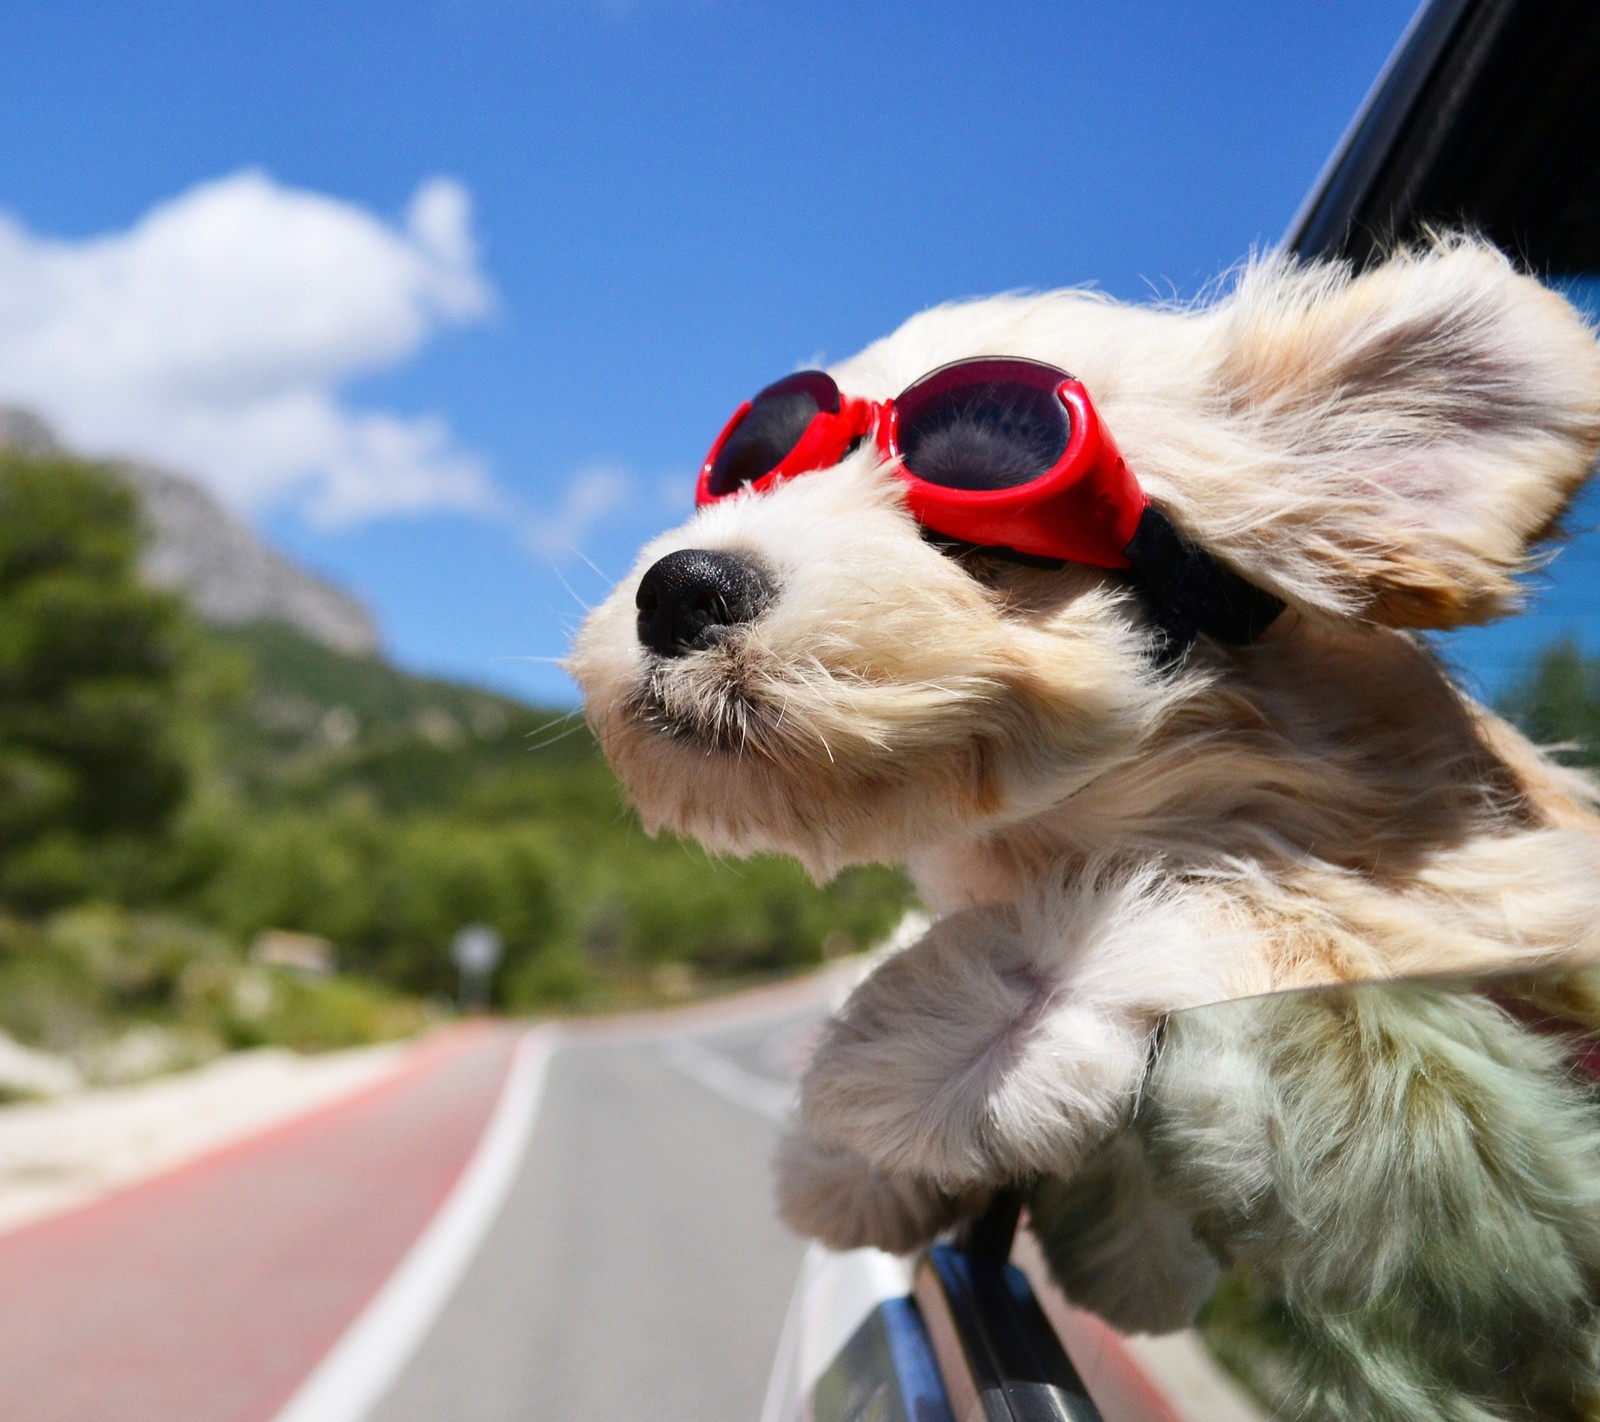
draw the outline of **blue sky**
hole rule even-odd
[[[0,256],[27,272],[35,345],[0,354],[0,397],[59,403],[69,435],[188,463],[238,503],[271,538],[371,603],[400,662],[561,702],[573,691],[553,665],[584,602],[596,600],[646,537],[687,515],[691,472],[738,399],[803,360],[842,357],[932,302],[1004,289],[1093,282],[1122,297],[1195,289],[1283,229],[1410,16],[1410,0],[1296,6],[1268,3],[758,5],[706,0],[227,5],[10,4],[0,65]],[[1462,645],[1468,671],[1496,686],[1530,645],[1599,607],[1581,548],[1545,616]],[[255,285],[237,293],[226,270],[195,278],[182,257],[199,241],[244,243]],[[30,353],[46,340],[99,373],[66,381]],[[125,336],[145,308],[180,312],[148,347]],[[138,295],[115,322],[94,305],[112,287]]]

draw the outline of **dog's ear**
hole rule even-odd
[[[1228,434],[1204,461],[1211,476],[1193,491],[1195,531],[1264,584],[1305,608],[1411,627],[1440,628],[1491,619],[1515,608],[1531,545],[1551,534],[1600,449],[1600,346],[1571,306],[1481,242],[1457,237],[1402,254],[1359,276],[1340,266],[1306,266],[1271,258],[1248,269],[1233,294],[1212,312],[1220,360],[1206,400]]]

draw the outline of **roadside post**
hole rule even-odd
[[[458,972],[458,1002],[463,1013],[482,1012],[488,1009],[490,998],[490,979],[503,954],[503,942],[497,930],[486,924],[472,924],[463,927],[456,933],[452,942],[452,957]]]

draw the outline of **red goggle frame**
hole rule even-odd
[[[963,360],[941,367],[915,382],[897,397],[879,402],[844,395],[824,371],[801,371],[766,388],[737,411],[718,437],[702,467],[695,502],[703,506],[749,490],[764,493],[787,478],[830,467],[869,437],[907,486],[907,505],[923,527],[961,542],[1111,569],[1131,567],[1127,550],[1149,504],[1081,383],[1065,372],[1037,361],[1006,357]]]

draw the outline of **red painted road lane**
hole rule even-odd
[[[0,1419],[33,1422],[266,1422],[367,1304],[442,1204],[483,1133],[506,1073],[516,1034],[500,1026],[472,1025],[439,1034],[418,1046],[402,1071],[345,1100],[73,1212],[0,1238]]]

